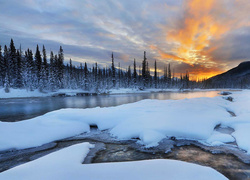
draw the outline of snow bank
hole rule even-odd
[[[0,150],[4,150],[12,148],[27,148],[37,146],[56,140],[61,139],[79,134],[83,132],[89,132],[89,125],[97,125],[100,130],[109,129],[111,134],[119,139],[140,138],[143,144],[149,147],[157,145],[159,141],[168,136],[174,136],[178,138],[205,140],[209,138],[213,132],[215,126],[220,123],[229,116],[225,109],[218,105],[218,102],[222,103],[226,101],[218,97],[216,98],[204,98],[177,100],[167,100],[163,101],[157,100],[145,100],[131,104],[127,104],[115,107],[104,108],[80,109],[63,109],[45,114],[45,115],[28,120],[17,122],[0,122]]]
[[[245,150],[250,154],[250,143],[249,139],[250,135],[250,91],[248,90],[243,90],[245,91],[241,91],[233,92],[233,95],[230,95],[234,98],[234,102],[228,104],[228,109],[232,111],[236,114],[236,117],[231,118],[227,121],[223,123],[225,125],[231,127],[236,131],[231,134],[234,136],[239,147]]]
[[[30,180],[58,179],[63,180],[73,179],[76,180],[80,179],[97,180],[101,179],[104,180],[122,180],[129,179],[133,180],[144,179],[165,179],[184,180],[182,179],[191,180],[195,179],[210,180],[210,179],[217,180],[223,180],[227,178],[211,168],[185,162],[173,160],[152,160],[111,163],[89,164],[81,164],[89,151],[89,149],[94,146],[88,143],[83,143],[71,146],[45,156],[41,158],[25,164],[15,167],[0,174],[0,179],[11,180],[17,180],[21,179]]]
[[[119,89],[113,89],[109,90],[109,94],[126,94],[141,93],[145,93],[160,92],[179,92],[179,89],[148,89],[140,90],[137,88],[133,89],[129,88],[121,88]]]
[[[157,89],[153,88],[145,89],[141,90],[137,88],[132,89],[130,88],[121,88],[117,89],[111,89],[107,92],[110,94],[124,94],[141,93],[146,93],[163,92],[202,92],[213,91],[217,91],[220,89],[197,89],[199,88],[191,89],[184,89],[180,90],[179,88],[175,89],[171,88],[172,89]],[[222,88],[221,90],[223,90]]]
[[[84,93],[87,91],[83,91],[82,89],[74,89],[76,90],[68,89],[61,89],[55,92],[40,92],[39,90],[29,91],[25,89],[16,89],[10,88],[10,92],[6,94],[3,88],[0,88],[0,99],[11,98],[18,98],[35,97],[42,97],[53,96],[55,94],[65,93],[67,95],[71,96],[75,96],[77,92],[78,93]]]
[[[211,144],[212,145],[220,145],[224,143],[234,142],[235,140],[232,136],[228,134],[224,134],[219,132],[214,131],[212,135],[207,139],[207,143]]]
[[[28,91],[24,89],[14,89],[10,88],[10,92],[9,93],[5,93],[4,89],[2,87],[0,90],[0,98],[16,98],[31,97],[42,97],[49,96],[49,94],[47,93],[42,93],[37,90],[32,91]]]
[[[213,145],[219,145],[224,143],[233,142],[235,138],[239,147],[250,153],[250,141],[246,138],[250,136],[250,91],[244,91],[240,92],[233,92],[234,102],[225,101],[222,97],[206,98],[200,98],[177,100],[144,100],[134,103],[114,107],[85,109],[63,109],[51,112],[39,117],[19,122],[0,122],[0,150],[5,150],[13,148],[20,149],[38,146],[53,141],[77,135],[81,133],[90,131],[90,125],[97,125],[100,130],[104,130],[108,129],[112,136],[125,140],[133,138],[139,138],[139,143],[143,144],[147,147],[157,146],[160,141],[164,138],[174,136],[180,139],[192,139]],[[232,127],[236,131],[230,135],[217,133],[213,130],[218,123],[224,126]],[[227,111],[229,110],[235,112],[238,117],[232,117]]]
[[[0,99],[3,98],[17,98],[36,97],[44,97],[57,95],[63,93],[61,94],[65,94],[69,96],[76,96],[77,93],[95,93],[92,91],[87,91],[80,89],[60,89],[57,91],[53,92],[49,91],[41,92],[39,90],[29,91],[25,89],[16,89],[10,88],[10,92],[9,93],[5,93],[4,88],[0,88]],[[106,93],[111,94],[131,94],[144,93],[163,92],[179,92],[181,91],[178,89],[148,89],[140,90],[136,88],[135,89],[127,88],[121,88],[119,89],[111,89],[108,91],[103,91],[98,93],[103,94],[101,93],[106,94]],[[201,91],[201,92],[208,91],[217,91],[219,90],[213,89],[205,89],[207,90],[199,89],[193,89],[192,92],[196,92]],[[187,90],[183,90],[180,92],[186,91],[191,91],[188,89]]]

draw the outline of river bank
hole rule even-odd
[[[90,134],[83,134],[79,136],[57,141],[43,145],[44,146],[21,150],[17,150],[0,152],[0,173],[14,167],[37,159],[51,153],[72,145],[85,142],[95,144],[95,148],[92,148],[85,159],[84,164],[96,163],[119,162],[144,160],[155,159],[174,159],[211,167],[224,175],[230,179],[248,179],[250,176],[250,156],[237,147],[232,145],[218,146],[207,146],[197,141],[185,140],[164,139],[157,147],[147,148],[141,146],[136,143],[136,140],[120,141],[111,137],[107,138],[105,137],[109,136],[107,132],[98,132],[98,130],[93,129]]]
[[[77,143],[88,142],[96,145],[95,148],[91,149],[84,163],[91,163],[131,161],[150,159],[174,159],[212,167],[230,179],[248,179],[250,176],[249,171],[250,160],[249,149],[250,145],[248,139],[249,116],[250,110],[248,105],[250,101],[249,91],[238,91],[226,96],[209,98],[210,97],[204,97],[178,100],[169,100],[165,101],[155,100],[145,100],[130,104],[126,104],[114,107],[81,109],[63,109],[51,112],[33,119],[12,123],[1,122],[0,130],[3,134],[2,138],[0,137],[1,146],[0,159],[0,171],[4,172],[13,167],[33,160],[69,146]]]
[[[189,92],[220,91],[224,91],[224,90],[228,91],[228,89],[173,89],[175,88],[167,89],[145,89],[141,90],[137,88],[131,89],[132,88],[128,88],[110,89],[111,90],[97,92],[93,91],[87,91],[80,89],[60,89],[56,91],[45,91],[41,92],[37,89],[32,91],[24,89],[16,89],[10,88],[10,92],[6,93],[3,88],[0,88],[0,99],[19,98],[25,98],[46,97],[63,97],[84,96],[88,96],[103,95],[107,95],[128,94],[133,94],[150,93],[171,92]]]

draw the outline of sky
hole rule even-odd
[[[116,65],[120,64],[125,69],[130,65],[132,66],[135,57],[138,68],[143,59],[143,52],[147,51],[147,59],[152,71],[155,59],[158,65],[158,72],[162,75],[164,67],[170,63],[171,66],[177,76],[188,71],[192,79],[203,78],[207,78],[225,71],[233,67],[237,66],[240,62],[250,60],[250,2],[246,0],[133,0],[26,0],[0,0],[0,45],[9,45],[11,37],[17,47],[22,47],[22,51],[28,48],[35,50],[37,44],[41,47],[45,45],[48,55],[50,51],[58,52],[59,46],[63,47],[65,55],[65,64],[71,58],[75,65],[86,62],[91,65],[96,62],[103,67],[111,65],[111,54],[113,51]]]

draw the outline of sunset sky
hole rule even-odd
[[[225,71],[237,65],[243,61],[250,60],[250,2],[246,0],[134,0],[75,0],[71,1],[63,0],[0,0],[0,45],[9,45],[10,39],[13,38],[17,48],[22,44],[22,49],[32,48],[34,50],[37,43],[41,48],[44,43],[48,53],[51,50],[57,52],[61,44],[65,53],[65,63],[71,58],[77,66],[80,62],[86,62],[92,64],[97,62],[102,66],[109,66],[111,62],[111,52],[114,52],[116,66],[119,61],[124,68],[133,63],[134,57],[139,65],[143,58],[143,51],[147,51],[148,60],[152,70],[154,61],[156,58],[159,68],[159,72],[162,72],[164,66],[169,63],[175,70],[176,76],[180,73],[184,73],[188,70],[193,79],[212,76]]]

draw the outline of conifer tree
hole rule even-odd
[[[42,60],[41,55],[38,44],[36,48],[35,59],[35,63],[36,67],[35,69],[37,80],[37,87],[41,90],[42,90],[41,83],[42,79],[41,81],[42,75]]]
[[[22,56],[20,51],[17,51],[16,57],[17,61],[16,67],[17,65],[16,72],[16,78],[14,82],[16,88],[21,88],[23,87],[22,80]]]
[[[46,51],[44,44],[43,46],[43,51],[42,49],[43,59],[43,64],[42,62],[43,68],[43,75],[44,77],[43,78],[46,84],[48,83],[49,73],[48,65]]]
[[[154,78],[154,83],[156,89],[157,87],[157,78],[158,80],[157,75],[157,63],[155,59],[155,65]]]
[[[61,45],[59,50],[58,57],[58,64],[57,62],[58,68],[57,66],[58,70],[58,78],[59,88],[63,88],[63,79],[64,63],[64,53]]]
[[[114,60],[113,51],[111,56],[112,62],[112,67],[111,65],[112,72],[112,77],[113,87],[117,86],[116,85],[115,73]]]
[[[142,74],[143,88],[145,88],[147,84],[146,79],[147,81],[147,72],[146,74],[147,68],[146,70],[147,66],[146,68],[147,64],[146,51],[144,51],[144,58],[142,64]]]
[[[8,61],[8,78],[9,84],[14,86],[15,80],[16,82],[17,74],[17,63],[16,50],[13,39],[11,39],[9,50],[9,53],[7,61]]]
[[[87,90],[88,90],[88,73],[89,75],[87,64],[85,61],[84,72],[84,89]]]
[[[8,62],[9,56],[9,52],[7,47],[5,44],[4,49],[4,53],[3,58],[4,66],[5,64],[3,71],[4,69],[3,75],[4,75],[3,79],[4,77],[4,85],[7,78],[8,80],[8,84],[9,82],[10,75],[9,66],[9,60]]]
[[[131,73],[131,69],[129,65],[127,75],[128,83],[128,87],[130,87],[131,79],[132,78]]]
[[[5,68],[4,59],[2,53],[2,48],[0,44],[0,87],[4,85],[4,76]]]
[[[134,88],[137,84],[137,76],[136,65],[136,61],[134,58],[134,62],[133,67],[134,67],[133,72],[133,78]]]
[[[73,71],[72,60],[70,59],[69,69],[70,79],[71,81],[73,77]]]
[[[121,86],[121,72],[120,61],[118,64],[119,71],[118,69],[118,77],[119,85],[119,89]]]
[[[55,88],[58,89],[60,88],[60,84],[59,69],[59,63],[57,53],[54,57],[54,73],[53,71],[55,78],[54,77],[55,81]]]
[[[52,51],[51,50],[50,57],[50,63],[49,78],[49,85],[51,90],[54,91],[56,89],[55,84],[55,73],[54,75],[55,71],[55,66],[54,55]]]
[[[171,70],[170,64],[169,62],[168,69],[168,75],[167,80],[168,78],[168,84],[171,85],[171,77],[172,79]]]

